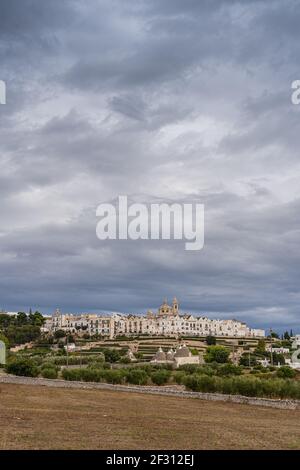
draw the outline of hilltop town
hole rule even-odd
[[[155,314],[150,310],[144,315],[128,314],[130,315],[120,314],[105,315],[93,314],[82,314],[78,315],[62,313],[57,309],[51,317],[47,318],[42,331],[49,332],[54,332],[58,330],[66,331],[78,335],[86,333],[93,335],[97,334],[111,338],[122,335],[135,335],[188,336],[203,336],[212,335],[217,336],[249,338],[264,337],[266,332],[262,329],[257,329],[247,326],[246,323],[232,319],[211,319],[206,316],[197,316],[186,313],[180,314],[179,303],[176,297],[172,300],[172,305],[168,304],[166,298]]]
[[[126,428],[134,429],[137,408],[141,402],[143,421],[140,426],[153,426],[153,417],[157,410],[155,429],[162,433],[166,432],[167,411],[163,420],[160,408],[167,410],[172,405],[174,421],[186,420],[186,410],[190,409],[190,417],[199,416],[199,405],[191,397],[209,400],[201,405],[201,417],[206,405],[210,420],[217,421],[222,420],[222,427],[237,426],[240,419],[247,420],[249,415],[248,406],[244,415],[241,403],[257,406],[252,427],[257,423],[257,416],[263,417],[264,428],[266,419],[270,419],[270,413],[261,414],[265,406],[298,409],[300,396],[300,336],[287,331],[280,336],[272,330],[267,336],[264,330],[254,329],[239,321],[210,319],[205,315],[194,315],[180,312],[178,300],[174,298],[171,306],[165,300],[155,313],[149,310],[145,315],[127,315],[117,314],[105,315],[89,314],[75,315],[62,313],[58,310],[48,317],[38,312],[0,312],[0,382],[4,400],[0,407],[4,426],[6,408],[19,413],[19,393],[29,397],[35,396],[35,409],[30,400],[24,404],[23,414],[27,418],[22,431],[29,443],[20,442],[20,449],[36,445],[36,432],[31,438],[26,421],[33,423],[33,430],[38,428],[42,430],[39,446],[46,448],[74,445],[68,437],[59,442],[55,431],[47,432],[51,415],[55,416],[61,426],[68,425],[75,437],[78,429],[78,447],[83,447],[80,429],[91,429],[93,422],[97,423],[97,429],[104,429],[107,424],[106,415],[110,415],[110,424],[113,430],[109,436],[101,435],[101,440],[94,443],[95,447],[108,448],[111,444],[117,448],[119,442],[113,437],[119,435],[115,424],[123,415]],[[280,424],[280,447],[285,426],[276,414],[276,425]],[[176,433],[174,446],[181,445],[183,439]],[[15,431],[12,425],[9,441],[13,447]],[[289,433],[286,433],[285,442],[292,446]],[[233,423],[231,410],[238,414]],[[114,402],[113,413],[107,409]],[[198,435],[198,421],[193,434]],[[43,444],[42,434],[47,435],[47,440]],[[45,422],[45,405],[49,416]],[[198,446],[202,437],[194,440]],[[74,405],[70,413],[70,399]],[[224,413],[220,419],[221,406]],[[242,440],[243,430],[238,438]],[[61,408],[58,416],[58,403]],[[289,429],[292,422],[289,416]]]

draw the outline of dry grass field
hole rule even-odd
[[[245,405],[208,402],[190,399],[97,390],[83,390],[59,389],[36,386],[0,384],[0,449],[187,449],[300,449],[300,411],[270,409]]]

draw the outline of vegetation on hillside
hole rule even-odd
[[[31,313],[27,314],[23,312],[20,312],[16,315],[0,314],[0,329],[3,335],[8,339],[10,346],[22,344],[36,340],[40,337],[40,329],[44,322],[44,318],[39,312]]]
[[[0,337],[9,347],[33,341],[33,346],[15,353],[9,352],[6,368],[7,373],[21,376],[40,377],[51,379],[63,378],[70,381],[103,382],[114,384],[153,385],[176,385],[192,391],[209,392],[276,398],[300,398],[300,388],[299,373],[285,364],[285,356],[265,347],[270,343],[270,338],[255,340],[246,338],[230,343],[228,338],[218,338],[211,336],[202,339],[202,344],[193,343],[198,338],[191,338],[193,342],[190,350],[194,356],[204,350],[205,365],[191,364],[184,365],[175,370],[172,364],[153,364],[148,361],[155,354],[159,340],[163,340],[163,349],[167,352],[167,338],[156,338],[152,341],[145,343],[146,337],[141,338],[141,342],[134,354],[137,364],[132,363],[128,355],[130,345],[124,342],[132,338],[123,337],[92,343],[87,351],[82,347],[92,339],[87,333],[81,336],[69,334],[60,329],[53,334],[42,335],[41,330],[44,320],[39,312],[27,314],[20,312],[15,316],[0,314]],[[273,348],[280,347],[291,347],[290,335],[286,331],[281,340],[277,334],[272,335]],[[66,351],[66,345],[75,342],[78,349],[74,352]],[[234,354],[239,348],[239,365],[233,364]],[[272,361],[268,368],[260,363],[266,359]]]
[[[237,366],[229,362],[225,363],[212,362],[202,365],[190,364],[184,365],[174,371],[170,365],[162,365],[148,364],[136,366],[132,364],[112,369],[112,364],[104,361],[103,357],[97,359],[92,356],[85,360],[85,366],[81,362],[81,367],[68,368],[64,365],[66,357],[58,356],[54,358],[37,356],[33,357],[24,356],[13,356],[6,367],[6,371],[12,374],[33,377],[41,376],[45,378],[54,379],[60,377],[70,381],[103,382],[114,384],[154,385],[162,386],[168,384],[175,384],[182,385],[189,390],[199,392],[219,393],[274,398],[285,398],[300,399],[300,382],[297,378],[297,372],[287,366],[279,368],[267,368],[256,366],[256,369],[247,369],[241,366]],[[75,361],[75,356],[71,356],[69,365]]]

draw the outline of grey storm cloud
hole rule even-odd
[[[299,1],[217,0],[135,0],[128,2],[118,0],[64,1],[12,0],[0,6],[0,78],[7,82],[7,105],[0,105],[0,270],[0,307],[10,310],[37,308],[49,313],[58,306],[65,311],[143,312],[158,305],[163,297],[177,295],[184,310],[224,318],[236,317],[255,326],[299,329],[299,285],[300,263],[298,246],[300,229],[299,164],[299,141],[300,108],[291,104],[291,81],[300,79],[299,60],[300,48]],[[96,237],[96,207],[100,202],[114,201],[121,194],[127,194],[130,200],[142,202],[199,202],[205,204],[205,246],[200,252],[185,252],[183,241],[99,241]]]

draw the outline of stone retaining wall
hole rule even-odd
[[[0,384],[5,383],[27,385],[37,385],[51,387],[62,388],[95,389],[117,391],[153,394],[186,398],[194,398],[203,400],[227,402],[260,406],[293,410],[300,410],[300,400],[258,398],[235,395],[228,395],[216,393],[207,393],[187,391],[171,386],[149,386],[127,385],[116,385],[104,383],[98,383],[71,381],[56,379],[33,378],[27,377],[20,377],[9,375],[0,375]]]

